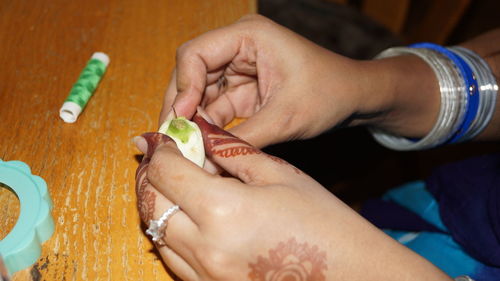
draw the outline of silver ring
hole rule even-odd
[[[161,239],[164,235],[167,224],[168,219],[181,209],[178,205],[174,205],[164,212],[161,217],[157,220],[150,220],[149,224],[149,228],[145,231],[148,235],[152,236],[152,240],[155,242],[160,243]]]

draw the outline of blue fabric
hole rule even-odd
[[[427,259],[452,277],[467,275],[478,281],[500,281],[500,266],[497,262],[500,252],[500,154],[496,154],[467,160],[459,163],[447,165],[435,170],[426,182],[421,181],[410,183],[389,191],[379,200],[371,201],[367,208],[362,209],[361,214],[392,237]],[[422,227],[410,227],[413,231],[407,231],[409,222]],[[425,224],[431,224],[438,231],[434,231]],[[394,205],[398,205],[403,211],[398,211]],[[391,216],[384,216],[384,213],[392,212]]]
[[[395,202],[416,214],[429,223],[433,225],[442,231],[447,231],[440,217],[438,204],[432,195],[426,191],[424,181],[416,181],[404,185],[399,188],[388,191],[383,197],[384,200]]]
[[[441,218],[453,237],[470,255],[484,263],[500,268],[500,154],[495,154],[468,159],[462,162],[450,164],[436,169],[427,181],[427,187],[439,203]]]
[[[481,264],[467,254],[449,235],[441,233],[426,232],[410,233],[402,231],[392,230],[384,230],[387,234],[414,251],[424,257],[451,277],[457,277],[461,275],[475,276],[481,265]]]
[[[361,210],[361,215],[378,227],[382,229],[389,228],[413,232],[418,231],[443,232],[442,230],[422,218],[422,217],[397,203],[392,201],[383,200],[382,198],[377,198],[375,199],[370,199],[363,203],[363,207]]]

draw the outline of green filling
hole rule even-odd
[[[177,118],[172,120],[167,130],[166,134],[177,138],[183,143],[187,143],[191,134],[195,132],[195,128],[194,128],[190,125],[185,117],[179,117]]]

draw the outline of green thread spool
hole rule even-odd
[[[67,123],[74,123],[87,104],[89,100],[92,96],[106,70],[107,66],[109,63],[109,57],[105,54],[101,52],[97,52],[92,55],[85,68],[82,71],[77,81],[73,86],[68,96],[60,109],[60,117]]]

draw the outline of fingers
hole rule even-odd
[[[236,117],[243,117],[247,118],[253,115],[259,110],[262,103],[257,86],[257,82],[255,78],[246,77],[245,81],[241,81],[238,85],[232,77],[227,79],[229,85],[223,95],[219,95],[217,98],[212,100],[205,108],[207,112],[213,119],[218,126],[222,127],[227,124]]]
[[[161,218],[164,213],[170,208],[175,205],[156,189],[152,186],[147,177],[141,177],[137,183],[137,196],[138,208],[141,219],[149,230],[145,232],[151,236],[157,245],[166,245],[180,255],[184,259],[190,261],[194,261],[190,247],[197,245],[201,237],[198,227],[185,212],[181,210],[174,213],[165,221],[161,225],[158,230],[150,227]],[[157,236],[161,240],[155,241]]]
[[[236,117],[236,111],[232,104],[227,95],[220,96],[214,101],[207,106],[205,110],[210,117],[217,126],[222,127]]]
[[[236,35],[234,29],[230,27],[226,27],[208,32],[191,41],[187,42],[178,49],[177,54],[176,81],[177,93],[174,106],[179,116],[192,117],[196,111],[196,106],[199,105],[206,86],[221,76],[223,67],[232,61],[237,54],[241,44],[241,37]]]
[[[168,143],[175,144],[170,138],[162,134],[156,133],[147,133],[138,139],[147,143],[147,150],[142,162],[137,171],[136,180],[137,205],[141,219],[146,225],[151,233],[156,235],[161,236],[162,242],[181,256],[183,260],[187,260],[192,264],[195,260],[190,247],[196,246],[201,238],[198,227],[188,215],[181,210],[173,214],[165,221],[159,224],[162,226],[157,230],[150,228],[154,221],[158,221],[166,211],[175,204],[168,199],[152,185],[148,177],[151,158],[155,150],[159,147]]]
[[[155,149],[153,152],[147,168],[147,179],[158,191],[175,204],[180,206],[185,213],[191,218],[195,224],[199,224],[199,219],[203,213],[200,204],[209,204],[217,189],[222,189],[222,185],[217,182],[218,177],[200,168],[194,163],[183,157],[173,141],[169,141],[156,146],[152,145],[148,145],[148,154],[150,153],[149,146]]]
[[[209,123],[198,115],[194,115],[193,121],[198,124],[202,132],[206,152],[210,159],[234,176],[248,184],[257,185],[263,185],[287,182],[297,176],[303,176],[302,172],[285,161],[279,158],[264,153],[255,147],[218,127]]]
[[[195,95],[179,100],[174,106],[174,101],[177,96],[177,89],[175,80],[176,72],[174,71],[171,78],[166,94],[165,94],[163,103],[160,114],[159,123],[159,128],[169,116],[167,115],[172,115],[175,117],[183,116],[187,118],[190,110],[185,109],[193,106],[197,107],[200,103],[203,106],[212,102],[218,98],[222,91],[222,90],[218,84],[219,78],[222,77],[222,71],[217,71],[214,73],[210,73],[208,77],[208,85],[203,94],[203,96],[199,95]],[[142,149],[139,145],[138,149]]]
[[[196,280],[196,273],[193,267],[197,266],[197,262],[190,247],[196,247],[201,238],[198,228],[184,212],[181,210],[170,216],[159,232],[163,233],[161,240],[155,243],[165,262],[182,280]],[[145,221],[146,226],[149,227],[151,220],[158,220],[166,210],[173,206],[172,202],[164,197],[164,196],[148,183],[146,178],[142,187],[138,191],[138,205],[142,220]],[[149,215],[145,210],[152,210]]]
[[[256,147],[261,148],[284,140],[278,137],[283,135],[287,127],[287,122],[283,123],[279,123],[274,115],[269,117],[264,108],[263,110],[256,113],[249,118],[229,130],[230,133],[242,139],[245,139],[249,143]],[[277,113],[278,109],[275,109],[274,113],[284,119],[286,118],[286,114]],[[234,116],[237,117],[246,117],[244,116]]]
[[[176,252],[169,248],[164,246],[159,246],[157,248],[163,260],[166,264],[170,270],[172,270],[175,275],[181,279],[179,280],[188,281],[196,281],[200,279],[196,271],[180,256]]]

